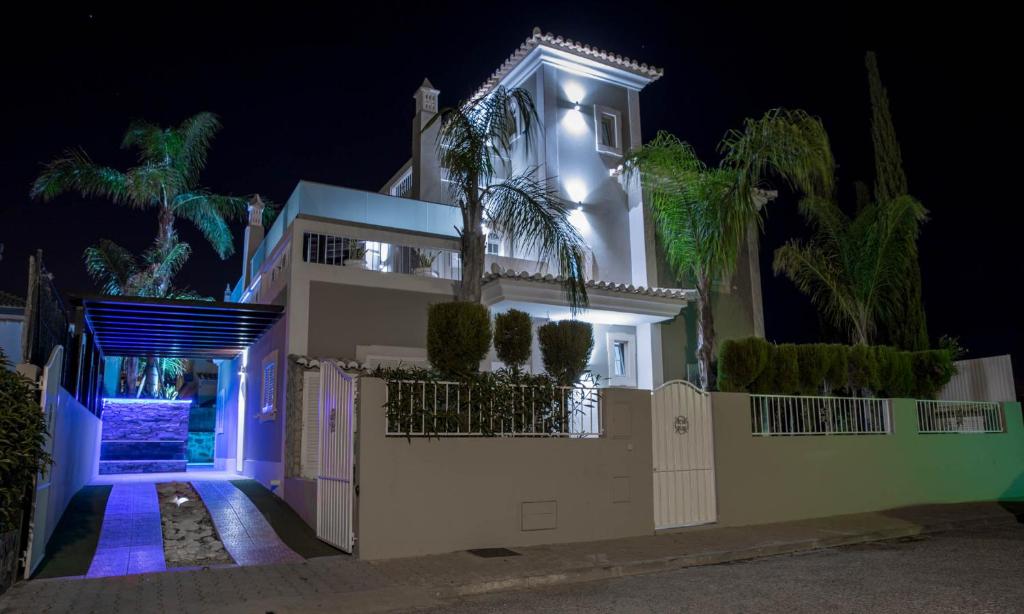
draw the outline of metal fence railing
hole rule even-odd
[[[751,433],[757,436],[832,435],[852,435],[891,434],[891,419],[889,403],[887,399],[835,397],[769,395],[751,395]]]
[[[496,394],[493,390],[483,391],[474,385],[461,382],[394,380],[387,383],[388,412],[386,432],[388,436],[456,437],[461,436],[594,438],[602,435],[602,421],[599,390],[594,387],[558,387],[510,386]]]
[[[353,266],[378,272],[410,274],[453,280],[461,280],[461,261],[459,251],[436,248],[402,245],[308,232],[303,235],[303,262],[342,266]]]
[[[918,432],[923,434],[938,433],[1004,433],[1003,413],[998,402],[949,401],[935,400],[918,400],[917,404]]]

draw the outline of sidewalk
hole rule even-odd
[[[980,525],[1014,524],[1016,516],[998,503],[927,506],[750,527],[710,527],[683,529],[651,536],[595,542],[514,548],[519,556],[482,558],[466,552],[367,563],[343,556],[310,559],[304,563],[210,569],[96,579],[54,579],[23,582],[0,599],[0,612],[91,611],[115,612],[192,611],[242,612],[381,611],[431,606],[459,596],[602,579],[797,552]]]

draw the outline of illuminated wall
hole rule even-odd
[[[157,399],[108,399],[103,399],[102,430],[99,469],[99,474],[143,473],[185,471],[187,463],[187,447],[189,416],[191,401],[173,401]]]

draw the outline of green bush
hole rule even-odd
[[[720,347],[718,358],[718,384],[719,390],[730,392],[738,392],[747,390],[767,366],[770,347],[769,343],[760,337],[750,337],[745,339],[727,340]]]
[[[485,358],[490,346],[492,331],[490,316],[487,308],[480,304],[471,302],[450,302],[433,304],[428,309],[427,353],[429,361],[434,368],[445,377],[459,377],[478,372],[480,361]]]
[[[946,349],[920,351],[911,353],[911,360],[914,383],[912,391],[914,397],[922,399],[933,398],[943,386],[945,386],[956,372],[956,368],[953,364],[951,353]]]
[[[531,321],[528,314],[518,310],[512,309],[506,312],[496,315],[494,323],[494,345],[498,359],[514,370],[518,370],[529,361],[531,354],[532,334]]]
[[[846,388],[848,379],[848,359],[849,347],[839,344],[825,344],[824,349],[827,359],[827,368],[825,378],[825,386],[829,394],[835,394],[835,391]]]
[[[829,347],[824,344],[804,344],[796,346],[797,358],[799,373],[799,393],[805,395],[819,395],[829,368]]]
[[[774,382],[779,394],[796,394],[800,392],[801,386],[797,346],[793,344],[781,344],[776,347],[774,358]]]
[[[868,345],[856,345],[849,350],[848,357],[848,364],[849,388],[854,392],[860,392],[877,389],[878,381],[878,369],[877,356]]]
[[[42,412],[36,398],[35,388],[32,382],[23,376],[9,369],[9,364],[5,355],[0,348],[0,534],[15,529],[19,524],[28,489],[32,485],[37,473],[46,470],[52,460],[44,450],[46,425]]]
[[[586,370],[594,344],[592,324],[571,320],[564,320],[557,322],[550,322],[538,328],[538,337],[543,363],[546,371],[562,385],[566,386],[575,384]]]
[[[813,395],[822,392],[832,395],[872,393],[876,397],[931,399],[955,374],[952,355],[948,349],[907,352],[890,347],[848,346],[838,344],[772,345],[757,337],[727,341],[722,344],[718,364],[720,389],[724,391],[749,392],[760,394],[796,394]]]

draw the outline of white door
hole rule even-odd
[[[713,428],[709,395],[686,381],[671,381],[654,391],[652,401],[654,508],[656,530],[711,523],[717,520],[716,493],[714,470]]]
[[[317,537],[322,540],[348,553],[352,552],[354,539],[353,530],[354,408],[354,379],[342,371],[334,361],[320,361],[319,427],[319,466],[317,476]]]
[[[37,474],[33,498],[32,514],[26,547],[26,555],[24,576],[27,580],[42,561],[48,539],[55,527],[49,525],[49,514],[51,487],[51,471]],[[43,370],[40,399],[41,406],[47,426],[47,434],[44,445],[46,452],[52,454],[56,430],[59,426],[57,422],[57,408],[63,358],[63,348],[59,345],[53,349],[48,361]],[[55,458],[56,463],[67,461],[63,458]]]

